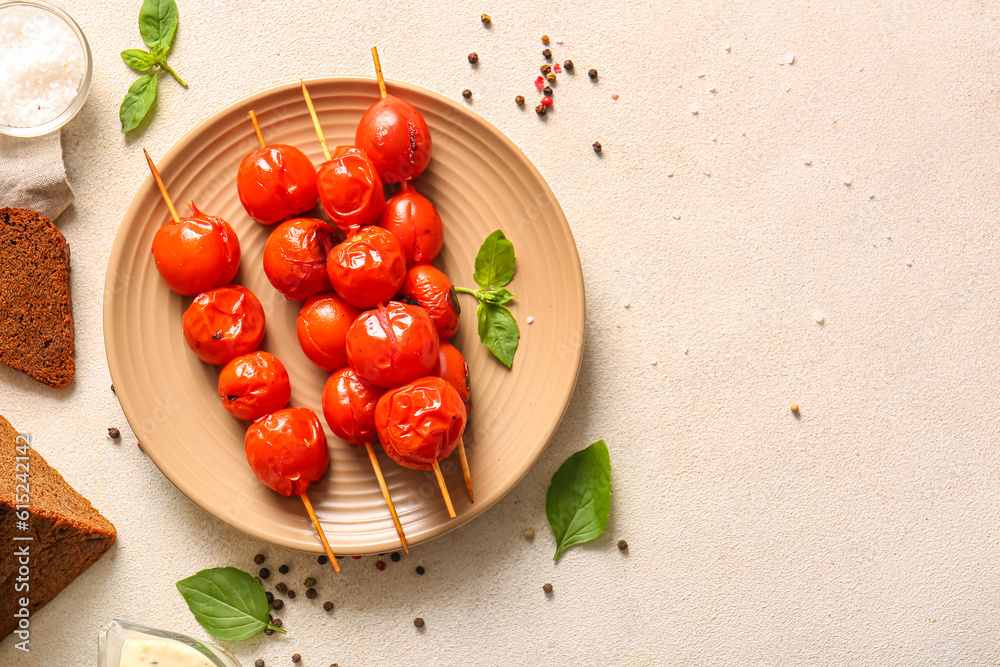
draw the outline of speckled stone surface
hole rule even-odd
[[[117,54],[141,43],[135,23],[139,3],[62,2],[89,36],[96,65],[90,100],[64,132],[65,163],[78,200],[57,222],[72,247],[78,373],[68,390],[54,390],[0,367],[0,411],[119,528],[117,547],[33,619],[30,655],[0,643],[1,665],[92,665],[100,623],[116,617],[204,636],[173,584],[205,566],[250,567],[257,552],[300,594],[279,613],[289,635],[257,638],[229,647],[247,664],[284,665],[296,651],[307,665],[382,665],[997,664],[1000,458],[1000,264],[996,8],[968,1],[934,9],[931,3],[652,3],[629,9],[610,2],[576,5],[503,3],[181,2],[181,27],[171,64],[192,84],[188,91],[162,77],[156,118],[140,137],[121,137],[116,108],[133,77]],[[175,490],[138,448],[109,386],[101,323],[105,266],[119,220],[146,173],[140,148],[161,155],[204,116],[258,89],[301,77],[368,74],[373,43],[389,75],[459,99],[470,88],[471,108],[501,129],[535,162],[562,203],[580,249],[588,297],[587,345],[577,391],[559,432],[527,478],[487,514],[378,571],[373,558],[346,561],[339,577],[308,556],[263,545],[212,519]],[[614,495],[606,535],[555,562],[543,506],[547,480],[568,454],[603,436],[611,447]],[[559,78],[552,112],[542,122],[531,109],[544,32],[557,60],[574,59],[577,74]],[[319,598],[307,601],[302,580],[317,577]],[[105,437],[109,425],[123,429],[120,444]],[[489,31],[478,20],[484,10],[494,17]]]

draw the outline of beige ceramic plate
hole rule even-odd
[[[463,311],[460,331],[453,341],[464,353],[470,366],[473,408],[465,438],[476,494],[475,504],[468,499],[456,453],[442,465],[458,516],[450,520],[432,474],[401,468],[380,452],[380,462],[410,545],[441,535],[474,518],[502,497],[527,473],[552,436],[571,398],[581,361],[584,338],[585,304],[581,266],[571,231],[555,197],[533,165],[504,135],[475,114],[440,96],[412,86],[390,82],[390,91],[412,102],[423,113],[432,134],[433,155],[429,168],[414,184],[438,207],[445,224],[445,246],[436,263],[458,285],[473,287],[473,261],[480,244],[493,229],[502,228],[517,250],[517,274],[509,287],[518,297],[510,306],[523,334],[512,371],[505,368],[477,340],[474,298],[460,294]],[[243,441],[246,425],[225,412],[216,393],[218,368],[201,363],[187,347],[181,332],[181,317],[190,300],[172,293],[158,276],[150,251],[153,234],[169,216],[151,177],[142,185],[125,215],[112,249],[105,285],[104,329],[110,371],[125,415],[143,447],[167,478],[199,506],[223,521],[262,540],[316,553],[323,550],[298,498],[283,498],[258,482],[244,458]],[[177,206],[192,199],[204,212],[224,217],[237,230],[242,246],[242,265],[236,280],[259,295],[268,317],[264,348],[281,358],[291,375],[292,405],[313,408],[322,419],[320,396],[327,374],[314,367],[301,352],[294,332],[299,303],[287,301],[269,285],[262,268],[262,249],[270,229],[249,220],[238,199],[235,178],[240,159],[258,146],[246,113],[255,108],[268,142],[297,145],[319,165],[323,158],[297,82],[260,92],[209,117],[157,162]],[[384,552],[400,545],[365,452],[329,434],[331,462],[329,472],[309,493],[336,554],[355,555]],[[352,144],[357,121],[379,93],[373,79],[327,78],[307,82],[330,146]],[[139,154],[132,168],[146,169]]]

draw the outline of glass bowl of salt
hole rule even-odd
[[[66,13],[54,5],[45,2],[21,0],[8,1],[0,0],[0,134],[22,137],[37,137],[55,131],[71,120],[83,106],[90,88],[92,76],[92,58],[88,42],[78,24]]]

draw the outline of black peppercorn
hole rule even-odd
[[[317,559],[318,564],[321,565],[325,565],[329,560],[327,556],[325,555],[320,555]]]
[[[287,591],[287,585],[283,582],[279,582],[275,587],[278,592],[282,594],[286,593]]]
[[[265,661],[262,659],[258,659],[254,662],[255,667],[265,667]]]
[[[463,98],[468,99],[472,98],[472,91],[469,89],[463,89],[462,94]]]
[[[286,565],[281,565],[279,568],[279,573],[283,574],[287,574],[289,571],[289,567]]]
[[[414,569],[418,575],[423,575],[425,572],[425,568],[422,566],[418,566]]]
[[[551,583],[547,583],[543,585],[543,591],[547,594],[549,594],[553,592],[553,587]]]
[[[264,634],[268,636],[273,635],[274,632],[275,631],[270,628],[267,628],[264,630]]]
[[[542,52],[543,57],[547,59],[551,59],[552,58],[552,54],[550,49],[549,48],[545,48]]]
[[[255,564],[260,565],[265,561],[265,556],[262,554],[258,554],[254,557],[253,561],[254,559]]]
[[[592,145],[594,152],[600,154],[602,151],[602,146],[600,142],[599,141],[595,141]],[[622,542],[619,542],[619,548],[623,548],[622,546]]]
[[[293,654],[291,658],[292,662],[296,663],[300,662],[301,658],[300,654],[296,653],[294,654]]]
[[[515,98],[515,103],[519,106],[523,106],[525,102],[525,99],[523,95],[517,95]]]
[[[328,601],[323,604],[323,609],[328,612],[332,611],[334,609],[334,605],[332,602]]]
[[[293,599],[297,596],[294,590],[289,589],[286,594],[289,599]]]
[[[567,59],[564,63],[563,66],[566,71],[571,72],[574,70],[574,65],[572,60]]]
[[[468,61],[470,64],[474,64],[478,63],[479,58],[477,52],[473,52],[468,55]]]
[[[113,439],[120,439],[120,430],[115,427],[108,427],[108,433],[109,437]]]
[[[553,91],[552,87],[548,85],[546,85],[543,89],[543,94],[548,96],[552,96]]]
[[[544,75],[546,75],[552,71],[552,70],[551,66],[547,64],[543,64],[540,68],[540,72]]]
[[[273,619],[272,624],[276,627],[280,628],[283,624],[282,620],[279,618],[275,618],[277,619]]]
[[[588,75],[590,79],[595,80],[598,78],[598,74],[597,70],[592,68],[588,71]]]
[[[623,551],[628,549],[628,544],[626,540],[623,539],[618,541],[618,548]]]
[[[423,628],[425,624],[424,619],[420,618],[422,617],[417,617],[414,621],[414,626],[418,628]]]
[[[284,606],[284,601],[280,599],[275,599],[273,603],[272,608],[276,611],[280,611]]]
[[[259,572],[259,577],[262,579],[267,579],[270,575],[270,571],[266,568],[261,568]]]
[[[547,106],[539,104],[535,108],[536,114],[540,116],[542,116],[546,115],[547,111]]]
[[[268,603],[273,603],[275,599],[273,593],[269,591],[266,592],[266,597],[268,601]]]
[[[393,552],[390,556],[392,562],[398,562],[402,559],[401,558],[400,554],[397,552]]]
[[[314,599],[316,598],[318,594],[315,588],[308,588],[306,592],[306,597],[309,599]]]

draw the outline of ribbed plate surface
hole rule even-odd
[[[389,82],[390,92],[408,100],[422,112],[432,132],[433,156],[429,168],[414,185],[438,207],[445,224],[445,247],[436,263],[457,285],[473,287],[473,261],[480,244],[495,228],[502,228],[517,250],[517,274],[509,287],[518,297],[510,306],[523,334],[512,371],[505,368],[477,341],[474,299],[461,294],[462,325],[453,343],[464,352],[470,367],[474,407],[465,437],[477,500],[469,503],[456,453],[442,465],[459,517],[450,521],[432,474],[402,469],[380,452],[380,461],[409,543],[414,545],[462,525],[495,503],[527,473],[553,434],[571,398],[582,356],[586,315],[582,271],[573,237],[559,204],[537,170],[507,138],[481,118],[445,98],[414,86]],[[158,277],[150,250],[155,229],[170,217],[150,176],[139,189],[123,219],[111,253],[105,284],[104,327],[109,368],[125,415],[144,448],[166,477],[199,506],[227,523],[260,539],[297,549],[323,551],[299,500],[282,498],[257,482],[242,453],[245,425],[225,412],[216,393],[218,368],[201,363],[184,344],[180,319],[191,299],[174,295]],[[323,156],[296,82],[258,93],[209,117],[157,162],[176,204],[193,200],[201,210],[228,220],[242,241],[242,265],[235,282],[248,286],[262,300],[268,321],[264,348],[280,358],[292,376],[292,405],[313,408],[322,419],[320,396],[327,374],[315,368],[298,348],[294,322],[300,304],[287,301],[269,285],[262,268],[262,249],[270,229],[249,220],[238,199],[235,178],[240,159],[258,146],[246,113],[255,108],[267,142],[295,144],[319,165]],[[329,433],[331,462],[329,474],[309,492],[335,552],[351,556],[398,549],[397,536],[364,450],[338,440]],[[325,78],[307,82],[330,146],[352,144],[357,121],[379,93],[373,79]],[[146,168],[138,156],[133,168]]]

